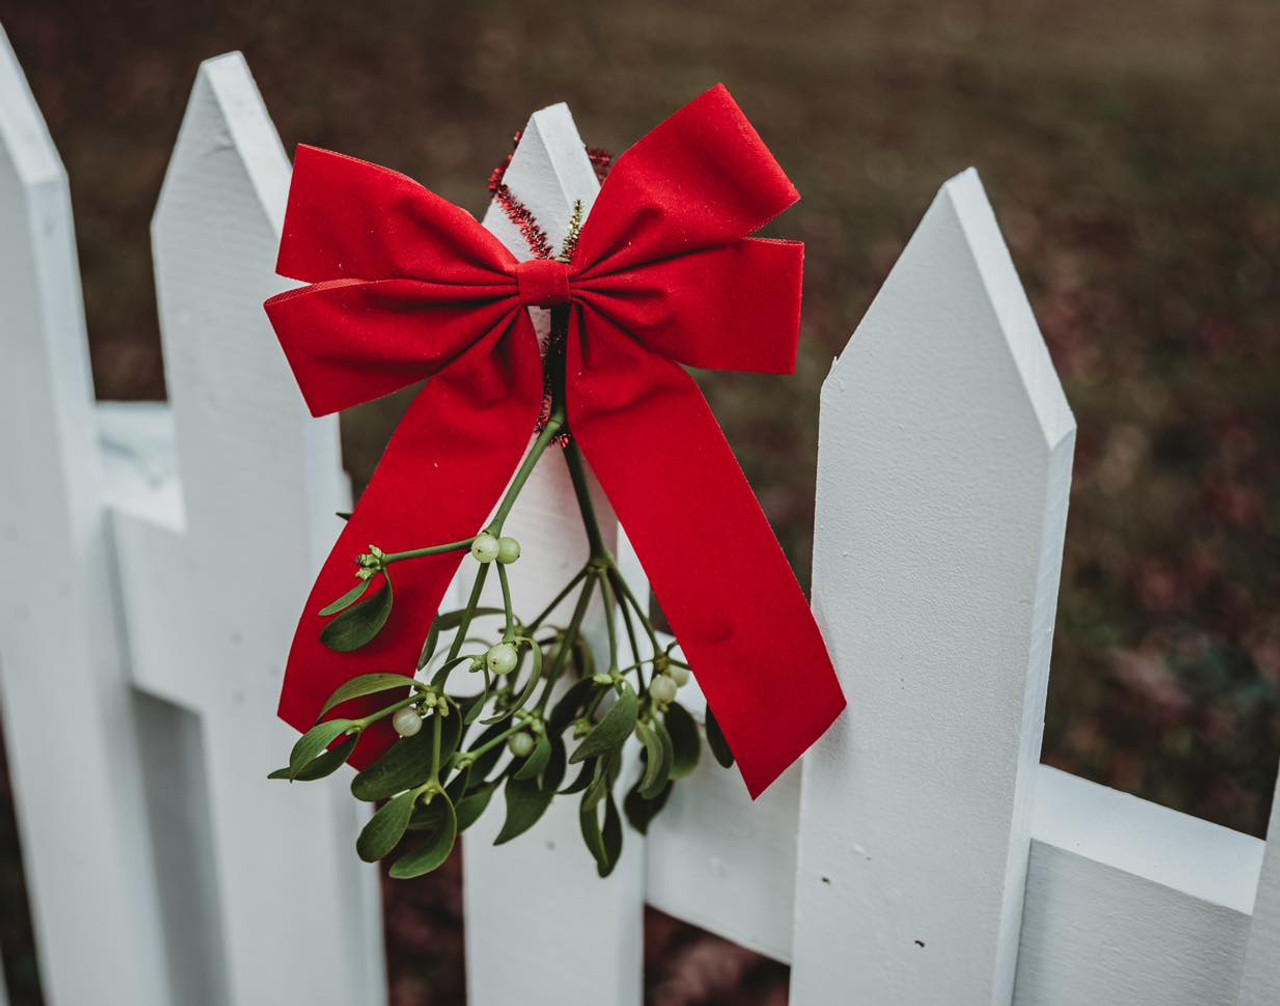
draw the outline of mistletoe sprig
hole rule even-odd
[[[565,426],[563,341],[568,314],[555,309],[547,355],[550,392],[547,419],[488,525],[471,538],[391,554],[374,545],[355,559],[355,586],[320,612],[330,619],[319,636],[330,649],[349,653],[371,643],[388,623],[394,606],[393,566],[445,553],[467,551],[479,565],[467,604],[432,618],[412,681],[398,673],[367,674],[350,680],[329,697],[316,724],[295,743],[286,766],[270,777],[304,782],[329,776],[349,759],[365,729],[389,717],[399,738],[381,758],[351,780],[355,799],[380,805],[358,838],[357,853],[369,863],[395,856],[389,875],[402,879],[426,874],[446,862],[458,836],[484,813],[501,787],[507,811],[494,844],[507,843],[536,825],[556,797],[578,796],[582,837],[603,878],[615,868],[623,845],[622,815],[641,835],[665,805],[676,782],[698,765],[702,744],[695,718],[678,700],[678,689],[690,680],[690,667],[660,640],[647,612],[606,547],[589,490],[584,459]],[[589,546],[587,560],[543,610],[527,621],[513,609],[509,571],[521,556],[521,544],[503,532],[506,519],[539,460],[555,444],[562,445]],[[600,597],[608,640],[608,665],[600,668],[581,630],[590,605]],[[624,769],[623,748],[633,736],[641,744],[640,767],[620,804],[615,795]],[[705,723],[708,746],[721,766],[732,766],[733,756],[708,708]],[[383,707],[356,719],[333,715],[352,699],[393,695]],[[501,590],[502,608],[480,606],[484,584],[495,570]],[[578,207],[560,259],[571,258],[582,213]],[[574,600],[567,624],[553,624],[550,617],[572,596]]]

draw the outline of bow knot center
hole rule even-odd
[[[515,274],[518,284],[518,293],[521,304],[528,307],[552,308],[570,303],[571,297],[569,278],[569,265],[555,260],[535,259],[518,263],[515,268]]]

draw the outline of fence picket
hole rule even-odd
[[[945,184],[822,389],[813,603],[847,691],[849,711],[809,755],[803,769],[792,989],[794,1006],[857,1002],[918,1006],[997,1006],[1011,999],[1028,850],[1032,791],[1038,761],[1074,439],[1073,420],[976,173],[968,171]]]
[[[42,983],[47,1002],[72,1005],[100,1002],[104,987],[130,1005],[161,1006],[171,1002],[146,822],[147,813],[127,664],[116,623],[91,386],[66,175],[6,37],[0,29],[0,354],[0,550],[0,654],[6,739],[32,905]]]
[[[602,1003],[636,1006],[642,996],[643,839],[628,830],[623,858],[608,881],[600,880],[581,839],[576,800],[559,799],[531,831],[498,849],[490,845],[502,822],[501,796],[495,796],[493,809],[464,835],[464,890],[469,1002],[474,1006],[500,1006],[519,1001],[551,1001],[572,1006]],[[588,550],[562,454],[553,450],[539,464],[507,521],[506,532],[525,543],[524,555],[512,569],[512,589],[517,610],[537,611],[551,599],[585,560]],[[506,184],[546,230],[554,248],[560,248],[577,198],[588,211],[599,187],[568,108],[561,103],[533,114],[505,175]],[[530,258],[529,248],[498,207],[491,207],[483,222],[518,258]],[[604,534],[622,563],[631,554],[611,507],[596,487],[596,505]],[[604,627],[599,602],[594,603],[583,631],[599,647]],[[624,571],[645,597],[648,588],[633,561]],[[547,331],[548,311],[533,312],[540,335]]]
[[[1245,955],[1242,980],[1237,1006],[1271,1006],[1280,1001],[1280,778],[1278,778],[1270,816],[1266,848],[1253,909]]]
[[[361,815],[341,785],[286,786],[265,777],[287,754],[295,734],[273,716],[292,626],[313,574],[340,524],[332,512],[345,504],[335,419],[311,419],[261,307],[265,298],[286,286],[273,273],[291,168],[241,55],[232,53],[201,65],[155,213],[152,230],[158,301],[185,510],[180,530],[128,514],[120,519],[121,571],[132,633],[150,640],[140,657],[139,680],[193,715],[200,734],[194,772],[207,790],[210,862],[191,864],[211,874],[214,933],[192,932],[218,959],[210,971],[222,975],[228,1002],[372,1003],[385,995],[375,872],[352,855]]]

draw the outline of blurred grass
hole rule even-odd
[[[980,169],[1081,425],[1044,751],[1045,761],[1255,835],[1264,831],[1280,742],[1280,477],[1275,448],[1280,427],[1280,110],[1280,5],[1264,0],[1021,2],[658,2],[628,5],[336,2],[146,4],[0,0],[0,13],[71,173],[98,395],[105,398],[150,398],[164,393],[145,231],[198,60],[236,47],[244,50],[286,144],[316,142],[404,170],[477,213],[486,203],[484,180],[532,109],[567,99],[588,142],[619,151],[714,81],[726,81],[805,196],[772,230],[808,242],[804,341],[796,378],[703,377],[705,388],[803,580],[811,547],[817,388],[941,181],[972,163]],[[358,483],[366,480],[402,400],[354,411],[343,421],[347,461]],[[400,1003],[447,1002],[459,980],[453,957],[430,982],[404,963]],[[652,1002],[779,1001],[776,981],[747,999],[717,998],[715,979],[679,994],[651,969]],[[392,926],[393,955],[419,960],[424,948],[396,950],[407,928]],[[745,965],[721,985],[744,986]]]

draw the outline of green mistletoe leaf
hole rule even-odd
[[[415,789],[401,794],[387,803],[372,816],[359,835],[356,846],[358,855],[366,862],[375,862],[390,854],[400,842],[406,832],[418,794]]]
[[[567,753],[562,737],[553,737],[551,741],[551,751],[548,763],[541,775],[540,787],[554,794],[563,781],[567,768]]]
[[[391,613],[393,602],[393,591],[390,577],[384,573],[384,585],[373,598],[343,611],[324,627],[320,634],[320,639],[323,644],[338,652],[352,652],[366,645],[376,637],[385,625]]]
[[[557,736],[563,733],[596,689],[603,687],[588,677],[575,682],[554,705],[547,721],[547,729],[550,734]]]
[[[576,764],[621,746],[634,729],[637,721],[638,701],[635,691],[629,683],[625,682],[621,686],[621,694],[604,718],[591,731],[570,758],[570,762]]]
[[[585,762],[574,781],[567,787],[560,791],[560,795],[572,795],[586,790],[595,777],[598,759],[590,759]]]
[[[295,773],[287,766],[270,773],[268,779],[286,779],[292,781],[312,781],[326,777],[335,771],[349,759],[359,740],[358,734],[351,737],[303,765],[299,771]]]
[[[439,868],[448,858],[454,846],[459,829],[456,810],[445,794],[438,792],[429,806],[434,808],[438,803],[441,816],[440,822],[421,846],[397,860],[390,869],[389,874],[393,879],[410,879],[427,874]]]
[[[320,756],[324,754],[331,744],[350,730],[355,729],[355,724],[350,719],[338,719],[318,724],[299,738],[290,753],[288,771],[288,778],[296,780],[303,769]]]
[[[417,734],[398,740],[372,765],[355,776],[351,783],[351,792],[356,799],[367,802],[376,802],[421,785],[430,777],[431,765],[433,724],[430,716]]]
[[[408,688],[411,684],[415,684],[414,679],[400,674],[376,673],[356,677],[348,681],[334,691],[321,711],[318,718],[322,718],[331,710],[344,703],[353,699],[392,690]]]
[[[654,721],[652,725],[652,730],[659,748],[657,763],[658,767],[648,785],[642,786],[641,795],[647,799],[653,798],[670,780],[675,759],[674,751],[670,735],[662,723]]]
[[[328,617],[346,609],[356,602],[368,590],[373,578],[368,578],[360,581],[350,590],[340,598],[320,610],[319,615],[323,617]]]
[[[543,816],[551,801],[554,790],[542,790],[534,780],[519,780],[509,776],[504,792],[506,803],[506,819],[493,845],[505,844],[527,831]]]
[[[456,810],[458,829],[460,833],[468,829],[486,810],[499,783],[495,780],[483,785],[466,796],[457,804]]]
[[[648,826],[664,807],[675,785],[669,781],[652,799],[647,799],[641,795],[639,782],[630,790],[624,800],[623,811],[632,827],[642,835],[647,834]]]
[[[609,876],[621,855],[623,837],[620,817],[611,792],[604,802],[604,820],[602,828],[597,806],[589,806],[585,797],[580,812],[580,826],[584,841],[596,862],[598,875],[602,878]]]
[[[699,761],[701,744],[696,722],[690,713],[678,703],[673,702],[666,711],[663,721],[673,746],[674,758],[671,770],[671,778],[678,779],[686,777],[695,770]]]
[[[610,793],[619,773],[621,765],[621,749],[613,749],[598,761],[594,778],[583,794],[583,807],[595,807]]]
[[[641,791],[647,791],[653,788],[662,774],[664,784],[667,776],[663,773],[664,763],[664,749],[655,731],[647,724],[643,722],[637,722],[636,731],[644,747],[645,769],[638,786]]]

